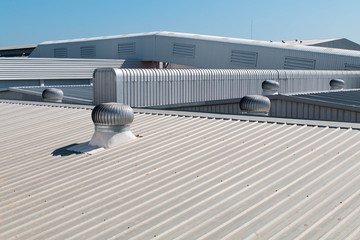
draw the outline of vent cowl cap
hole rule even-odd
[[[92,121],[94,122],[95,126],[125,126],[130,125],[133,121],[134,117],[134,113],[132,108],[129,106],[124,104],[118,103],[101,103],[94,108],[92,112]]]
[[[42,97],[44,101],[58,102],[62,102],[63,97],[64,95],[62,90],[57,88],[46,88],[42,93]]]
[[[340,79],[332,79],[331,81],[330,79],[329,85],[330,83],[331,90],[340,90],[344,88],[344,84],[345,86],[344,80]]]
[[[248,95],[250,96],[245,96],[241,99],[239,104],[240,108],[243,113],[253,114],[262,115],[268,115],[271,105],[269,98],[259,95]]]
[[[262,82],[262,87],[263,91],[262,95],[266,96],[267,95],[274,95],[278,94],[278,91],[280,86],[279,82],[278,82],[274,80],[266,80]]]

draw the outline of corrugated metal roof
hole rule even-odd
[[[360,196],[359,129],[347,128],[345,123],[333,123],[334,127],[329,127],[327,122],[312,122],[307,125],[305,121],[258,117],[155,111],[137,109],[131,131],[141,136],[132,142],[93,155],[73,154],[65,150],[67,146],[88,141],[93,133],[93,125],[90,118],[91,111],[75,106],[71,107],[58,104],[29,105],[0,103],[0,134],[0,239],[145,239],[155,238],[168,239],[318,239],[322,238],[343,239],[356,239],[360,237]]]
[[[306,40],[288,40],[284,41],[284,43],[280,41],[275,42],[278,43],[282,43],[288,45],[299,45],[316,46],[320,47],[333,48],[349,50],[354,50],[359,51],[360,49],[360,45],[345,38],[337,38],[335,39],[326,39]]]
[[[61,86],[50,86],[53,88],[57,88],[62,90],[64,94],[63,101],[67,103],[84,104],[92,104],[93,100],[93,86],[89,85],[63,85]],[[9,92],[15,92],[19,94],[27,95],[20,99],[22,100],[29,100],[28,95],[30,95],[34,96],[33,100],[41,101],[42,96],[42,92],[49,87],[43,86],[45,87],[12,87],[2,91]],[[2,97],[2,92],[0,89],[0,98],[6,99],[8,98]]]
[[[15,50],[22,49],[35,48],[38,46],[36,45],[24,45],[22,46],[18,46],[6,47],[2,47],[1,46],[0,51]]]
[[[286,94],[284,95],[305,99],[320,101],[324,102],[340,104],[354,106],[360,107],[360,89],[349,89],[345,90],[341,90],[323,91],[316,92],[298,93]]]
[[[34,80],[56,79],[56,80],[63,79],[91,79],[94,69],[101,67],[110,67],[119,68],[123,66],[130,67],[141,67],[141,63],[138,61],[113,60],[95,59],[73,59],[41,58],[0,58],[0,81],[5,80]]]
[[[331,39],[320,39],[302,40],[284,40],[285,44],[294,45],[300,45],[298,44],[307,45],[312,45],[322,43],[330,42],[342,39],[340,38],[333,38]],[[281,41],[273,41],[276,43],[284,43]]]

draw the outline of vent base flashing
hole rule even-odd
[[[137,138],[136,137],[130,130],[122,132],[108,132],[100,131],[96,130],[92,137],[92,138],[89,143],[89,145],[95,147],[110,148],[129,141],[130,141]]]

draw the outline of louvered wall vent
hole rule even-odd
[[[90,46],[86,47],[81,47],[81,57],[96,57],[96,47],[94,46]]]
[[[67,58],[67,48],[55,48],[54,51],[54,57],[57,58]]]
[[[357,65],[345,63],[344,65],[344,69],[346,70],[350,70],[359,71],[360,69],[360,65]]]
[[[304,70],[311,69],[315,69],[315,63],[316,61],[312,59],[299,58],[295,57],[285,57],[284,68],[285,69],[300,69]]]
[[[174,56],[187,57],[191,57],[191,58],[195,57],[195,45],[185,44],[179,44],[175,43],[173,46],[173,54]]]
[[[258,53],[256,52],[241,51],[237,50],[232,50],[231,55],[231,63],[237,64],[249,67],[256,67],[257,63],[257,61]]]
[[[134,42],[130,43],[126,43],[118,44],[118,55],[135,55],[136,53],[136,43]]]

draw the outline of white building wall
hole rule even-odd
[[[96,55],[90,58],[128,59],[146,61],[160,61],[202,68],[251,69],[288,69],[303,69],[342,70],[349,69],[348,65],[351,65],[352,70],[360,69],[360,51],[355,51],[306,46],[296,46],[288,44],[249,40],[209,36],[188,34],[164,32],[149,33],[85,39],[79,39],[64,41],[56,41],[39,44],[30,57],[54,57],[54,48],[66,48],[68,52],[68,57],[75,58],[81,58],[81,47],[90,47],[92,46],[96,48]],[[135,54],[119,55],[118,50],[119,44],[131,44],[135,43]]]

